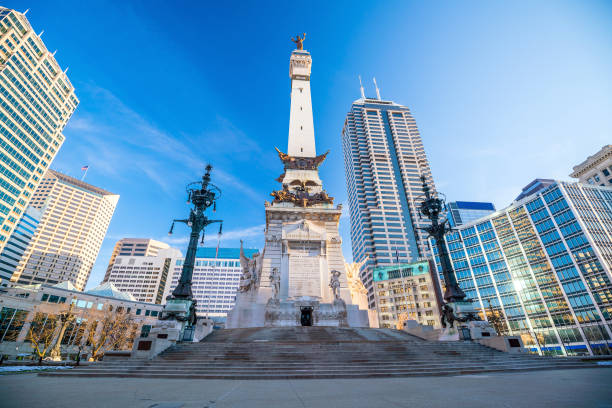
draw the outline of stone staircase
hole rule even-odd
[[[126,360],[103,362],[91,366],[53,372],[44,372],[38,375],[47,376],[122,377],[216,379],[360,378],[456,375],[491,372],[597,367],[579,359],[555,357],[543,357],[524,354],[507,354],[470,341],[448,342],[434,342],[426,341],[397,330],[323,327],[289,327],[285,328],[264,328],[232,329],[216,331],[199,343],[184,343],[167,350],[152,360]]]

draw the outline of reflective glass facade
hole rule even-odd
[[[32,207],[28,207],[22,217],[0,254],[0,285],[7,285],[17,266],[33,237],[35,232],[42,217],[42,210]]]
[[[389,101],[363,98],[354,102],[346,118],[342,134],[345,169],[351,224],[351,242],[354,261],[366,261],[360,272],[360,277],[368,291],[368,301],[371,308],[375,307],[375,299],[372,284],[372,271],[374,267],[416,261],[427,255],[429,250],[425,234],[416,228],[424,224],[419,218],[418,208],[422,199],[422,184],[419,178],[424,175],[431,188],[434,188],[429,165],[416,123],[408,108]]]
[[[488,318],[492,314],[503,316],[503,328],[508,334],[521,335],[525,344],[533,350],[545,354],[607,354],[611,343],[612,303],[612,188],[590,186],[577,183],[555,182],[545,188],[504,209],[466,225],[461,226],[447,236],[447,244],[458,282],[469,298],[476,300],[482,316]],[[439,272],[439,260],[436,253],[434,257]]]
[[[0,6],[0,251],[3,249],[27,206],[33,193],[64,141],[62,130],[78,105],[74,90],[66,75],[59,67],[53,55],[48,51],[23,14]]]
[[[492,203],[484,202],[475,202],[458,201],[447,203],[447,213],[450,225],[454,227],[459,225],[466,224],[483,217],[495,211],[495,207]]]

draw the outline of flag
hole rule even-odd
[[[88,165],[84,165],[86,166],[82,166],[81,169],[83,171],[89,170],[88,169]]]

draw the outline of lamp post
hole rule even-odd
[[[448,224],[448,219],[445,219],[440,222],[440,214],[444,208],[444,200],[432,196],[430,189],[426,182],[425,176],[421,176],[422,186],[425,197],[425,199],[421,204],[421,213],[431,221],[431,225],[422,229],[428,232],[430,236],[434,238],[437,248],[445,284],[445,291],[443,297],[447,303],[461,302],[465,299],[466,295],[459,286],[456,279],[445,243],[444,237],[446,233],[451,231],[451,228]]]
[[[172,293],[167,299],[167,306],[162,314],[161,320],[172,319],[186,322],[187,327],[193,327],[196,322],[196,315],[195,311],[196,301],[193,297],[192,288],[192,277],[195,264],[196,252],[199,239],[203,245],[205,234],[205,227],[213,223],[222,223],[222,220],[211,220],[205,215],[205,211],[212,206],[214,212],[216,208],[216,202],[221,195],[221,190],[210,182],[212,166],[207,164],[205,173],[200,181],[188,184],[186,188],[188,196],[187,204],[193,204],[188,219],[174,219],[170,228],[169,235],[173,234],[173,229],[176,222],[184,223],[191,228],[190,238],[179,281]],[[220,224],[219,235],[222,231],[222,224]]]

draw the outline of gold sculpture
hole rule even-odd
[[[303,50],[303,42],[305,38],[306,34],[307,33],[303,33],[303,35],[301,38],[298,34],[296,37],[296,39],[293,38],[291,39],[295,44],[296,42],[297,50]]]

